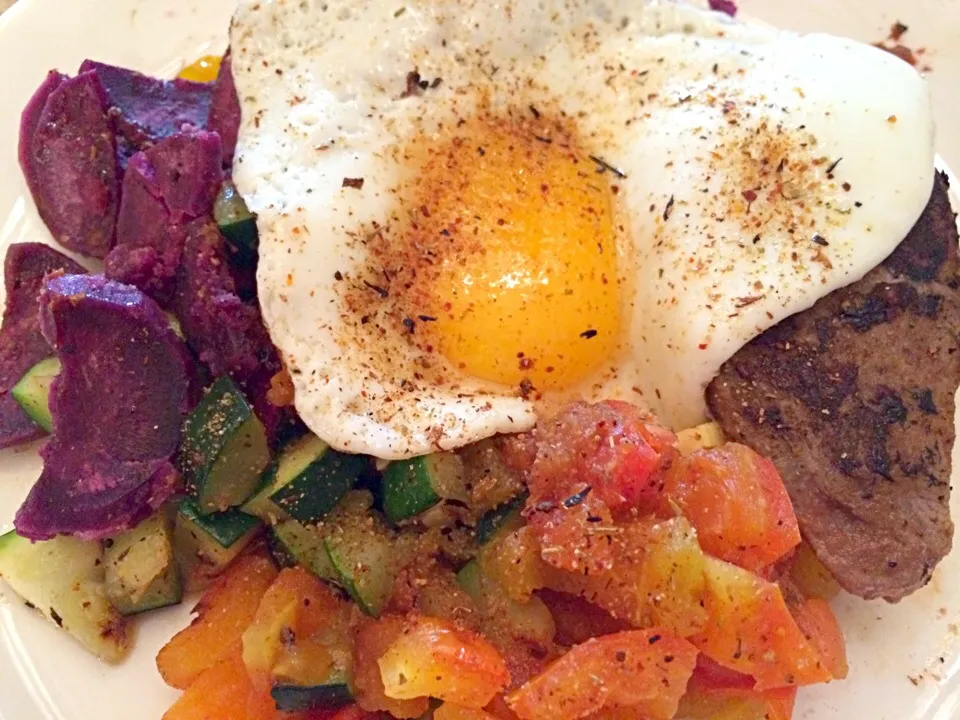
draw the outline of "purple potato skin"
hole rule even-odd
[[[30,419],[11,395],[11,390],[25,373],[36,363],[54,353],[40,331],[38,297],[45,277],[52,273],[59,272],[76,274],[85,272],[84,268],[52,247],[38,243],[17,243],[10,246],[4,259],[4,277],[6,296],[2,325],[0,329],[0,450],[37,439],[45,435],[44,431]]]
[[[174,308],[190,346],[215,377],[228,372],[237,382],[244,383],[260,371],[273,356],[275,352],[264,327],[257,307],[243,302],[237,294],[235,283],[229,269],[226,242],[211,219],[199,219],[187,225],[183,257],[178,272]]]
[[[138,287],[166,307],[170,304],[185,239],[184,225],[197,218],[211,216],[214,201],[223,179],[221,164],[221,143],[217,134],[203,131],[187,131],[167,138],[130,158],[123,181],[121,201],[117,224],[117,244],[105,261],[105,273],[108,278]]]
[[[34,134],[39,124],[41,115],[50,95],[66,81],[68,77],[52,69],[26,105],[21,115],[18,150],[18,159],[29,189],[35,198],[38,194],[38,182],[32,159],[32,149]]]
[[[200,129],[205,128],[210,111],[213,91],[213,83],[198,83],[180,79],[162,80],[144,75],[139,72],[87,59],[81,64],[79,72],[95,72],[105,90],[110,116],[117,136],[118,160],[123,168],[131,156],[157,142],[187,129]]]
[[[40,215],[56,240],[66,248],[91,257],[103,258],[113,245],[120,190],[114,136],[106,110],[106,96],[99,80],[94,73],[83,73],[72,79],[50,74],[26,107],[21,118],[19,158]]]
[[[179,443],[182,423],[190,407],[193,362],[182,340],[173,331],[163,310],[140,290],[95,275],[60,275],[46,279],[40,300],[41,328],[62,362],[62,370],[51,388],[52,438],[42,451],[44,470],[15,517],[14,525],[21,535],[38,541],[65,533],[87,539],[100,539],[132,527],[178,491],[182,479],[171,461]]]
[[[223,164],[227,166],[231,165],[235,151],[241,117],[241,109],[232,73],[230,49],[222,58],[218,76],[214,84],[212,101],[207,126],[212,131],[217,132],[220,136],[223,148]]]

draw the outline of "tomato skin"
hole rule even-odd
[[[657,506],[664,471],[676,454],[674,434],[652,423],[640,410],[626,403],[610,401],[594,404],[572,403],[535,430],[536,455],[528,474],[530,493],[525,512],[530,524],[537,532],[544,550],[544,560],[555,567],[570,571],[585,569],[589,571],[610,569],[615,555],[610,547],[610,534],[604,532],[618,512],[635,509],[650,510]],[[514,458],[529,458],[528,445],[518,443]]]
[[[803,635],[790,613],[779,588],[756,575],[729,563],[707,557],[706,572],[709,585],[705,603],[709,618],[704,631],[690,639],[702,653],[723,667],[755,678],[757,690],[822,683],[832,679],[819,654]]]
[[[811,598],[791,607],[791,611],[796,622],[802,633],[818,652],[824,664],[834,679],[843,679],[847,677],[848,671],[845,642],[840,626],[828,603],[821,598]]]
[[[589,640],[575,647],[548,667],[545,671],[507,697],[507,703],[522,720],[575,720],[608,708],[631,708],[641,716],[653,720],[668,720],[673,717],[696,663],[697,650],[689,642],[655,629],[628,631]]]
[[[712,689],[733,689],[752,690],[756,682],[753,677],[723,667],[705,655],[698,655],[697,665],[691,679],[691,684],[699,688]]]
[[[550,499],[561,502],[577,492],[578,486],[587,486],[611,511],[626,506],[635,507],[655,495],[659,487],[656,474],[672,455],[676,437],[669,431],[650,422],[639,409],[623,402],[609,401],[595,404],[571,403],[551,420],[541,425],[535,432],[538,451],[531,473],[531,495],[535,502]]]
[[[772,565],[800,544],[799,529],[792,505],[782,480],[773,463],[744,445],[728,443],[718,448],[696,451],[676,461],[665,475],[661,514],[669,517],[679,508],[697,530],[702,548],[713,556],[753,571]]]
[[[385,696],[395,699],[406,700],[431,697],[474,708],[483,708],[510,682],[510,675],[503,659],[493,645],[478,633],[460,629],[453,623],[435,618],[421,617],[409,619],[400,633],[378,660]]]

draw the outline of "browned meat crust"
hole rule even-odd
[[[824,298],[808,310],[783,321],[748,344],[728,361],[706,391],[708,405],[728,436],[772,458],[782,474],[794,504],[803,535],[846,590],[862,597],[897,601],[927,583],[935,566],[951,549],[953,529],[949,511],[951,455],[954,438],[954,395],[960,380],[960,273],[957,228],[948,197],[946,176],[939,175],[925,211],[909,234],[888,259],[859,281]]]

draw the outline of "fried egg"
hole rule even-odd
[[[754,336],[870,271],[894,249],[921,213],[934,183],[933,132],[928,87],[910,66],[875,48],[827,35],[802,36],[744,23],[683,5],[616,0],[548,0],[496,3],[473,0],[243,0],[232,24],[233,71],[243,112],[233,178],[259,221],[258,292],[265,321],[294,381],[297,411],[314,432],[340,450],[396,459],[462,446],[490,435],[530,429],[541,405],[573,398],[621,398],[645,407],[676,429],[705,419],[704,388],[723,362]]]

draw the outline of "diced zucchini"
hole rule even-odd
[[[62,535],[48,541],[34,543],[12,531],[0,537],[0,576],[28,606],[35,609],[75,638],[92,653],[109,662],[117,662],[124,658],[131,647],[132,635],[127,620],[107,601],[102,544],[98,541],[88,541]]]
[[[253,540],[262,528],[262,523],[256,518],[235,510],[203,515],[193,501],[187,499],[182,502],[177,514],[174,530],[174,551],[187,591],[203,589],[227,568]]]
[[[280,561],[284,565],[290,564],[303,566],[324,580],[337,582],[339,578],[331,563],[324,544],[324,532],[316,526],[305,526],[294,520],[286,520],[271,528],[273,543],[287,561]]]
[[[383,522],[382,518],[364,502],[370,496],[366,493],[357,492],[349,494],[324,524],[324,546],[336,575],[338,584],[342,585],[356,602],[362,611],[371,616],[378,617],[391,591],[398,570],[393,535]]]
[[[507,465],[497,441],[492,437],[460,448],[457,453],[463,463],[464,469],[464,479],[467,490],[469,508],[479,516],[504,504],[525,490],[526,485],[521,473]]]
[[[173,523],[169,514],[162,510],[130,530],[126,531],[106,541],[104,555],[107,598],[122,615],[130,615],[178,603],[182,600],[182,587],[179,571],[173,550]]]
[[[28,416],[39,426],[48,433],[52,431],[52,418],[49,406],[49,397],[52,383],[54,379],[60,373],[61,363],[57,357],[49,357],[37,363],[29,369],[11,390],[11,394],[16,401]]]
[[[347,683],[343,679],[331,681],[322,685],[306,686],[283,684],[274,685],[270,692],[277,710],[285,712],[299,712],[311,710],[334,710],[352,703],[354,699],[351,691]]]
[[[243,198],[237,190],[232,181],[227,180],[223,184],[215,200],[213,211],[214,217],[221,233],[234,249],[240,262],[246,263],[256,260],[258,245],[258,234],[255,215],[249,211]]]
[[[515,498],[483,515],[476,526],[476,539],[479,544],[485,544],[495,537],[500,531],[511,532],[523,526],[522,512],[529,493],[525,492]]]
[[[464,486],[462,461],[455,453],[442,452],[391,463],[383,473],[382,482],[383,508],[390,521],[396,522],[418,515],[443,499],[467,500]]]
[[[222,511],[241,504],[251,496],[258,486],[262,473],[270,461],[269,445],[264,428],[245,397],[229,377],[225,375],[217,379],[185,421],[179,463],[190,495],[194,498],[201,513]]]
[[[268,470],[262,487],[244,506],[243,511],[257,516],[272,524],[291,517],[304,524],[319,522],[355,484],[357,479],[368,466],[368,459],[364,456],[336,452],[317,436],[308,433],[287,445],[281,452],[272,468]]]

